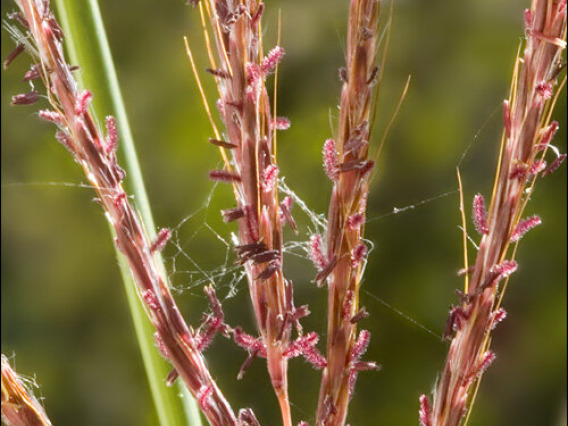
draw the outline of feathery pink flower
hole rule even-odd
[[[291,124],[290,120],[285,117],[279,116],[274,119],[274,120],[273,124],[277,131],[278,130],[286,130],[290,128]]]
[[[529,218],[525,219],[518,223],[516,228],[511,237],[511,242],[517,242],[529,231],[542,223],[542,220],[536,215]]]
[[[481,194],[477,194],[474,198],[473,207],[473,218],[475,227],[479,234],[482,235],[487,234],[489,231],[487,223],[487,215],[484,198]]]
[[[324,144],[323,149],[323,157],[324,167],[326,174],[333,182],[339,178],[339,173],[337,161],[337,154],[335,146],[335,141],[332,139],[327,139]]]
[[[262,61],[261,68],[263,73],[268,73],[274,71],[277,65],[281,60],[285,53],[283,48],[279,46],[275,46],[265,57]]]
[[[162,228],[159,232],[155,239],[152,243],[150,247],[150,253],[154,253],[162,251],[165,246],[171,237],[172,235],[171,231],[167,228]]]
[[[318,270],[323,270],[327,264],[327,260],[324,252],[322,240],[320,234],[315,234],[310,237],[309,250],[309,256],[312,261]]]
[[[271,164],[265,168],[262,174],[261,184],[262,186],[263,192],[268,193],[272,191],[275,187],[278,176],[279,170],[275,164]]]
[[[426,395],[421,395],[419,399],[420,407],[419,412],[419,416],[420,426],[432,426],[432,414],[431,403]]]

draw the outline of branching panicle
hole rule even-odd
[[[317,271],[314,282],[327,292],[328,307],[325,354],[318,351],[319,334],[304,331],[299,321],[311,313],[307,304],[295,308],[293,283],[284,277],[284,224],[298,234],[298,227],[292,215],[293,197],[279,198],[281,168],[277,165],[276,137],[291,126],[289,118],[276,115],[276,101],[269,96],[266,82],[276,78],[285,53],[280,45],[265,50],[261,21],[266,6],[260,0],[187,0],[187,4],[199,7],[211,64],[205,70],[218,89],[217,108],[224,128],[220,131],[210,111],[196,70],[196,75],[214,133],[208,142],[219,149],[224,163],[208,173],[211,181],[229,183],[235,196],[232,207],[221,210],[222,219],[239,227],[234,242],[235,263],[244,268],[258,332],[251,334],[226,323],[222,305],[212,284],[204,288],[210,306],[197,328],[188,327],[175,302],[159,255],[173,235],[166,227],[151,238],[123,184],[125,173],[116,160],[119,134],[116,118],[106,116],[104,130],[92,107],[93,92],[79,87],[72,73],[79,67],[70,65],[64,55],[64,33],[50,9],[50,0],[14,0],[20,11],[8,15],[23,29],[11,30],[16,46],[3,63],[5,69],[26,50],[34,61],[23,77],[31,91],[13,96],[10,103],[25,106],[47,101],[51,106],[38,112],[39,118],[57,127],[56,137],[83,170],[113,230],[117,249],[125,256],[140,299],[154,329],[155,347],[173,368],[165,379],[169,387],[180,377],[212,426],[260,426],[252,410],[243,408],[236,415],[208,369],[203,354],[218,334],[230,339],[247,353],[236,378],[241,379],[257,357],[265,359],[271,383],[279,403],[283,426],[293,426],[288,391],[288,361],[300,356],[322,373],[315,424],[319,426],[344,426],[359,372],[382,368],[376,362],[361,360],[370,343],[371,332],[358,329],[358,323],[369,315],[360,304],[360,288],[370,249],[364,239],[370,178],[377,162],[369,154],[376,99],[383,69],[377,62],[379,39],[379,0],[350,0],[344,67],[338,71],[342,87],[336,128],[322,146],[323,167],[332,187],[327,220],[314,221],[316,232],[304,246]],[[471,217],[481,238],[473,265],[466,254],[461,275],[465,275],[465,289],[456,291],[460,303],[450,308],[442,338],[449,341],[448,355],[432,399],[425,395],[419,397],[419,421],[422,426],[459,426],[471,408],[473,388],[497,357],[490,347],[491,331],[508,316],[500,305],[509,277],[517,270],[516,245],[528,231],[542,224],[539,215],[521,220],[535,181],[556,171],[566,158],[552,143],[559,124],[550,120],[560,85],[557,81],[565,66],[561,61],[566,44],[566,0],[534,0],[524,14],[526,40],[522,57],[517,58],[510,98],[503,102],[503,138],[496,179],[488,209],[482,194],[474,195]],[[51,425],[40,404],[30,395],[2,355],[2,419],[8,423]]]

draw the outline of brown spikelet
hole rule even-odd
[[[3,423],[10,425],[23,425],[46,426],[51,426],[51,423],[40,403],[36,400],[17,373],[13,370],[4,354],[1,354],[1,373],[2,377],[1,398],[1,410]]]

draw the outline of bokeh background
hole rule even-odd
[[[399,0],[395,2],[390,49],[384,75],[375,142],[379,139],[409,74],[413,77],[410,90],[382,154],[369,201],[367,237],[374,242],[360,298],[372,316],[361,324],[373,333],[367,358],[383,364],[382,372],[361,374],[350,410],[350,425],[417,425],[418,395],[431,390],[444,361],[447,345],[415,324],[441,334],[450,304],[457,302],[454,290],[464,285],[456,275],[462,256],[456,168],[460,164],[467,203],[479,191],[489,199],[502,127],[501,102],[507,95],[515,54],[523,32],[523,2],[480,0],[474,2]],[[30,62],[20,57],[2,76],[2,279],[2,352],[11,357],[20,373],[36,377],[49,414],[56,425],[152,425],[156,422],[106,222],[89,189],[76,186],[86,180],[53,136],[53,128],[37,119],[37,107],[9,107],[10,96],[28,90],[21,79]],[[232,256],[218,236],[227,239],[234,228],[221,223],[219,209],[234,205],[227,187],[213,190],[206,173],[219,164],[218,152],[206,143],[211,133],[184,50],[182,36],[187,35],[202,69],[208,66],[196,11],[178,1],[99,0],[157,225],[176,228],[176,239],[165,250],[178,303],[189,322],[195,325],[206,306],[201,288],[203,276],[185,255],[209,273],[232,263]],[[538,213],[545,223],[523,239],[518,254],[520,269],[513,277],[504,302],[510,317],[495,330],[493,346],[498,359],[484,377],[470,425],[566,425],[566,166],[538,184],[526,214]],[[321,145],[330,135],[341,88],[336,71],[343,63],[347,0],[268,0],[265,18],[266,46],[274,45],[279,9],[282,17],[282,43],[287,53],[279,72],[279,113],[292,119],[292,127],[279,135],[279,164],[287,183],[318,213],[325,213],[331,187],[321,167]],[[234,407],[252,406],[263,425],[279,425],[277,406],[262,361],[256,361],[241,382],[235,377],[246,354],[232,343],[218,338],[206,354],[211,368]],[[304,322],[305,328],[324,334],[325,294],[310,282],[316,272],[308,261],[288,255],[284,272],[295,283],[297,304],[309,304],[313,313]],[[290,362],[290,388],[294,419],[313,421],[321,374],[299,359]],[[224,303],[229,323],[255,331],[245,283]],[[554,142],[566,152],[566,90],[555,113],[562,127]],[[218,278],[219,294],[225,299],[230,293],[231,275]],[[303,240],[307,239],[308,221],[295,209]],[[12,50],[12,43],[2,31],[2,58]],[[1,1],[2,16],[16,7],[9,1]],[[215,99],[211,80],[204,75],[211,100]],[[412,207],[394,215],[393,208]]]

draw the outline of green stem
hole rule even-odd
[[[67,36],[66,43],[71,61],[81,66],[81,71],[77,74],[80,85],[94,92],[93,107],[99,119],[110,114],[116,116],[121,141],[120,145],[128,178],[128,183],[135,197],[135,202],[150,238],[155,236],[155,227],[141,173],[127,116],[97,0],[56,0],[60,21]],[[178,388],[168,388],[165,383],[165,379],[171,367],[163,360],[156,349],[153,337],[153,328],[138,297],[128,264],[121,253],[115,250],[124,284],[129,306],[159,421],[162,426],[181,426],[185,424],[192,426],[202,426],[201,419],[196,403],[187,390],[182,382],[178,380]],[[160,258],[160,266],[165,269]],[[178,393],[183,393],[183,398],[179,397]]]

